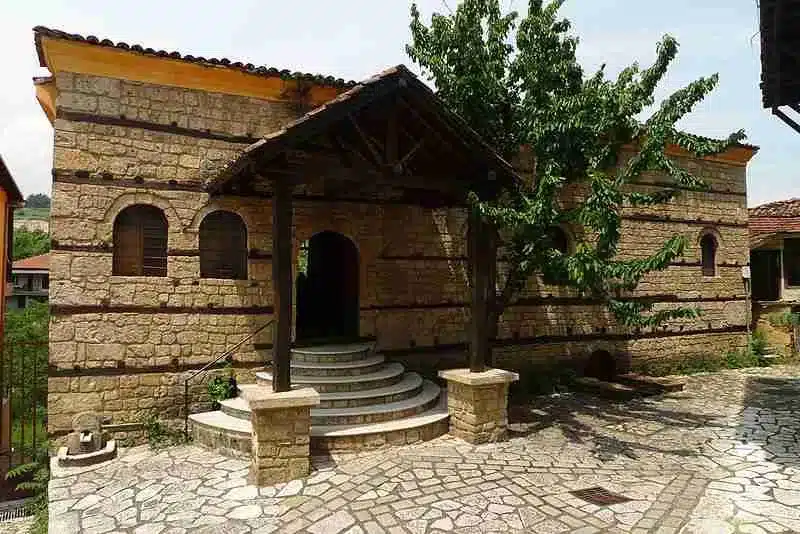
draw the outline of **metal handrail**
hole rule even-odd
[[[188,438],[189,399],[189,382],[199,375],[206,372],[217,364],[223,359],[229,358],[236,350],[249,341],[265,329],[274,323],[274,319],[272,319],[257,329],[242,340],[193,373],[184,380],[184,435]]]

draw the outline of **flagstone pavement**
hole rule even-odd
[[[540,533],[649,532],[662,533],[800,533],[800,366],[778,366],[769,368],[731,371],[689,377],[685,391],[618,404],[572,393],[538,398],[526,407],[513,407],[511,440],[476,447],[447,436],[422,445],[348,456],[314,458],[315,470],[309,478],[261,489],[246,484],[247,463],[187,445],[156,452],[140,446],[122,452],[119,459],[88,470],[60,473],[50,481],[50,533],[126,533],[137,534],[310,532],[320,534],[536,532]],[[596,506],[571,495],[570,491],[599,486],[632,500],[607,506]]]

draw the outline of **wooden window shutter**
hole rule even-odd
[[[248,254],[246,226],[240,216],[234,213],[225,211],[216,211],[206,216],[201,223],[199,239],[201,277],[206,278],[235,279],[247,279],[247,266]]]
[[[154,206],[142,205],[137,205],[126,208],[118,215],[114,223],[113,275],[130,276],[154,276],[163,277],[167,275],[167,244],[168,226],[162,211]]]

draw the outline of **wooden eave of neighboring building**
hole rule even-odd
[[[8,196],[9,204],[17,208],[24,200],[23,196],[1,156],[0,157],[0,187],[5,191]]]
[[[319,177],[338,184],[336,190],[351,192],[363,187],[382,185],[412,193],[421,201],[439,196],[442,203],[464,202],[466,192],[473,191],[483,198],[498,194],[500,189],[522,183],[511,165],[502,158],[463,120],[447,108],[431,90],[403,65],[398,65],[366,80],[250,146],[216,176],[206,181],[206,190],[213,194],[246,194],[254,182],[275,179],[291,180],[295,185]]]
[[[759,12],[761,47],[761,88],[764,107],[774,109],[783,106],[792,106],[796,112],[800,105],[800,47],[800,0],[759,0]]]
[[[329,76],[297,72],[233,61],[226,58],[206,58],[159,50],[89,36],[85,37],[37,25],[34,30],[36,48],[40,66],[48,68],[51,74],[66,72],[121,79],[146,83],[243,96],[276,101],[301,101],[306,105],[317,106],[333,98],[338,94],[355,85],[355,82]],[[59,92],[51,79],[35,78],[37,98],[52,123],[55,116],[55,103]]]

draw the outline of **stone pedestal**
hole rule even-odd
[[[501,441],[506,438],[507,424],[507,404],[509,384],[519,379],[519,374],[499,369],[489,369],[475,374],[468,369],[454,369],[439,372],[439,376],[448,382],[448,409],[450,416],[450,433],[455,436],[473,444]]]
[[[312,388],[297,389],[286,392],[275,393],[268,387],[247,388],[243,393],[251,409],[252,435],[251,462],[249,482],[258,486],[265,486],[285,482],[306,476],[310,473],[310,409],[320,403],[319,394]]]

